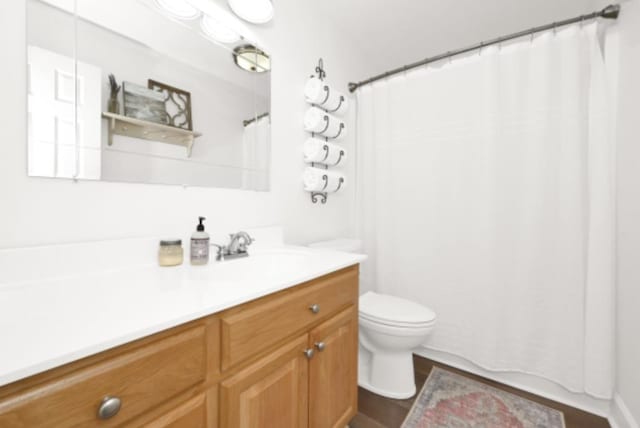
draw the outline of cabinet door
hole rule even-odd
[[[308,369],[309,363],[304,353],[308,345],[308,337],[306,334],[281,346],[277,350],[247,367],[223,382],[220,389],[220,425],[224,428],[304,428],[308,426]]]
[[[350,307],[314,329],[310,335],[311,344],[314,348],[315,354],[311,361],[309,380],[310,384],[309,395],[310,409],[309,422],[310,428],[333,427],[345,427],[357,412],[357,363],[358,341],[358,315],[356,305]]]

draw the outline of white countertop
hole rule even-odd
[[[62,277],[0,284],[0,386],[161,331],[223,310],[358,263],[367,258],[363,255],[321,250],[312,250],[305,247],[282,246],[253,252],[250,257],[195,267],[186,263],[180,267],[161,268],[154,264],[148,264],[92,273],[68,274]]]

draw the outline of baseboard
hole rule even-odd
[[[616,393],[613,398],[611,406],[611,410],[609,418],[609,422],[612,428],[639,428],[638,422],[636,421],[624,402],[621,396]]]
[[[563,404],[600,416],[608,418],[612,405],[610,400],[600,399],[584,394],[570,392],[556,383],[530,374],[510,372],[498,372],[485,369],[464,358],[451,354],[422,347],[416,350],[415,353],[426,358],[484,377]],[[619,428],[638,428],[637,425],[623,426]]]

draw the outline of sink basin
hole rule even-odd
[[[285,278],[291,275],[292,271],[296,271],[311,263],[313,254],[309,251],[282,248],[284,249],[277,249],[250,251],[249,256],[242,258],[215,262],[212,268],[213,278],[219,279],[224,281],[228,280],[241,281],[264,280],[276,280],[280,278]]]

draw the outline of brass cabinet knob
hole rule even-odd
[[[303,352],[307,359],[311,359],[312,358],[314,354],[314,350],[310,348],[303,351]]]
[[[98,417],[104,420],[108,419],[116,415],[119,411],[121,407],[121,400],[117,397],[105,396],[102,401],[98,410]]]
[[[315,345],[316,349],[321,352],[326,348],[326,344],[323,342],[316,342]]]
[[[316,314],[320,312],[320,306],[318,304],[314,304],[310,306],[309,309],[312,313]]]

